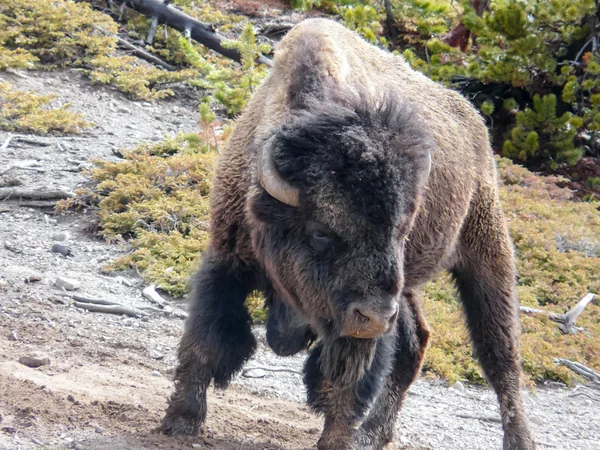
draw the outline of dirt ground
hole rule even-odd
[[[254,371],[248,374],[261,377],[238,376],[229,391],[209,393],[209,412],[206,432],[202,437],[169,439],[155,433],[170,394],[176,347],[183,323],[181,319],[153,316],[141,319],[83,311],[68,304],[52,284],[58,275],[80,282],[79,294],[116,300],[128,305],[151,305],[140,296],[145,283],[133,273],[104,276],[99,269],[103,263],[127,251],[127,245],[109,245],[84,233],[88,213],[52,217],[51,213],[0,199],[0,449],[81,449],[114,450],[211,448],[216,449],[291,449],[314,448],[323,422],[306,408],[300,371],[304,357],[277,358],[264,346],[264,328],[254,328],[261,346],[248,367],[286,368],[290,371]],[[93,158],[116,158],[113,151],[145,141],[159,141],[165,134],[197,130],[197,101],[192,94],[155,103],[133,103],[111,88],[94,86],[78,73],[68,72],[0,74],[0,80],[7,80],[19,88],[59,94],[59,103],[70,102],[73,110],[81,113],[96,126],[78,137],[31,137],[45,146],[14,140],[0,152],[0,172],[12,165],[21,165],[0,177],[0,183],[17,182],[26,189],[59,189],[73,191],[87,180],[79,169],[87,167]],[[501,449],[502,436],[496,399],[489,388],[457,385],[450,387],[441,382],[420,379],[411,389],[397,427],[398,442],[394,448],[415,449]],[[539,448],[594,450],[600,448],[600,392],[584,385],[573,389],[551,384],[523,393]],[[50,363],[35,369],[20,363],[19,358],[36,355],[49,358]],[[61,238],[60,243],[70,246],[75,256],[67,258],[48,250]],[[41,277],[41,282],[25,283],[31,276]],[[0,131],[0,146],[10,134]],[[173,305],[184,308],[184,302],[172,301]]]

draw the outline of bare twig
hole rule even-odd
[[[561,358],[555,358],[555,363],[563,365],[571,370],[576,373],[600,385],[600,374],[592,369],[580,363]]]
[[[560,330],[566,334],[574,334],[581,330],[581,328],[574,326],[577,319],[581,314],[585,308],[594,298],[594,294],[588,292],[577,304],[577,305],[564,314],[548,313],[542,310],[528,307],[521,306],[519,311],[529,314],[542,314],[547,315],[550,319],[560,324]]]
[[[291,373],[299,375],[302,375],[302,372],[294,369],[291,369],[283,367],[277,367],[257,366],[251,366],[253,367],[248,367],[243,370],[243,374],[251,370],[257,370],[255,369],[271,372],[284,372]]]
[[[164,309],[160,309],[149,306],[139,306],[138,309],[149,312],[164,315],[168,317],[174,317],[182,319],[186,319],[188,317],[188,313],[179,309],[170,307],[168,306]]]
[[[466,419],[470,419],[488,422],[497,423],[501,423],[501,419],[499,417],[483,416],[477,416],[465,414],[455,414],[455,417]]]
[[[75,294],[67,293],[68,292],[63,292],[56,295],[69,298],[75,301],[86,303],[97,304],[102,305],[125,306],[119,303],[103,299],[96,299],[83,296]]]
[[[74,301],[73,305],[78,308],[87,310],[93,312],[98,312],[131,316],[132,317],[139,317],[143,316],[148,315],[147,313],[138,309],[125,306],[126,305],[105,305],[89,303],[86,303]]]
[[[72,193],[61,191],[30,190],[11,188],[0,188],[0,198],[4,201],[9,200],[20,200],[24,199],[29,200],[56,200],[72,198],[76,195]]]

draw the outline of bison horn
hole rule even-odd
[[[281,202],[297,208],[299,201],[299,190],[284,180],[277,171],[274,165],[272,153],[273,151],[273,144],[271,139],[258,151],[257,172],[257,178],[260,185],[273,197]]]

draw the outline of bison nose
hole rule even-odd
[[[394,302],[389,308],[379,309],[358,304],[351,304],[348,309],[344,321],[344,325],[342,331],[342,336],[352,337],[365,339],[374,338],[381,334],[392,330],[398,314],[398,305]]]

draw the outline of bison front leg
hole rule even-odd
[[[314,410],[323,414],[325,418],[324,430],[317,444],[318,450],[338,450],[353,449],[355,431],[368,408],[381,389],[383,381],[389,372],[391,365],[395,336],[390,334],[374,340],[342,338],[329,342],[323,342],[313,349],[306,363],[304,381],[307,387],[309,404]]]
[[[216,388],[226,388],[233,376],[253,354],[256,346],[256,341],[250,330],[250,318],[244,304],[247,295],[253,286],[253,278],[251,274],[238,270],[232,269],[230,264],[221,263],[210,251],[203,263],[195,281],[195,287],[185,328],[178,350],[178,365],[175,375],[175,391],[169,399],[169,405],[162,423],[162,433],[173,436],[198,434],[206,416],[206,391],[212,379]]]
[[[465,225],[459,248],[459,262],[452,271],[464,308],[475,354],[479,360],[489,382],[496,392],[499,401],[504,434],[504,450],[531,450],[535,448],[520,395],[520,362],[518,346],[519,323],[518,312],[518,304],[515,293],[515,273],[511,242],[499,211],[496,197],[483,191],[472,208],[471,216]]]
[[[417,291],[411,289],[403,293],[396,326],[397,332],[396,347],[392,371],[387,380],[383,390],[370,410],[369,414],[361,426],[356,440],[360,450],[380,450],[393,440],[396,421],[398,413],[409,387],[419,375],[430,334],[428,326],[422,312],[420,296]]]

